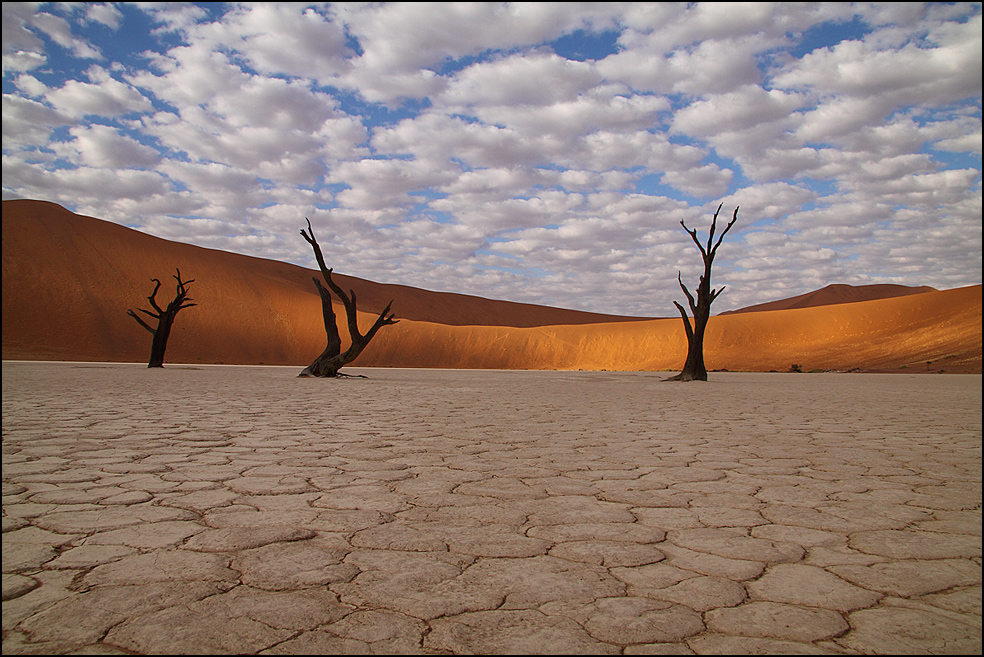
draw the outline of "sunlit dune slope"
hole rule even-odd
[[[735,371],[789,371],[794,364],[804,371],[865,369],[917,371],[927,369],[955,372],[981,372],[981,285],[960,289],[851,304],[711,317],[705,341],[705,358],[708,368]],[[672,370],[682,367],[686,352],[686,340],[680,319],[659,319],[633,323],[543,327],[522,329],[499,327],[451,327],[428,323],[402,323],[379,335],[359,363],[373,365],[481,368]]]
[[[159,300],[165,302],[173,296],[175,267],[187,278],[194,278],[190,293],[197,305],[178,314],[165,362],[306,365],[324,348],[325,338],[319,299],[311,279],[315,272],[296,266],[162,240],[111,223],[74,214],[54,204],[37,201],[3,201],[3,359],[146,362],[151,336],[126,315],[127,308],[146,308],[154,277],[163,279]],[[614,317],[380,284],[337,275],[343,287],[356,289],[363,314],[359,324],[368,328],[380,308],[391,299],[400,323],[383,329],[354,364],[368,366],[539,369],[671,370],[681,367],[686,348],[682,320]],[[981,372],[981,290],[980,286],[838,305],[723,315],[710,319],[705,351],[708,368],[738,371],[787,371],[794,363],[802,369],[869,369],[919,371],[944,369],[951,372]]]

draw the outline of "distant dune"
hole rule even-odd
[[[162,240],[119,225],[72,213],[51,202],[21,200],[3,202],[3,359],[147,362],[151,336],[126,315],[127,308],[146,307],[153,277],[165,282],[159,295],[171,300],[175,267],[192,279],[191,296],[198,305],[178,314],[165,363],[201,363],[306,365],[323,350],[325,339],[319,299],[311,278],[317,272],[293,265]],[[794,363],[804,370],[844,370],[981,372],[981,285],[938,292],[930,288],[834,285],[812,293],[711,318],[704,351],[709,369],[740,371],[788,371]],[[403,367],[537,369],[677,370],[687,351],[681,320],[618,317],[387,285],[336,274],[343,287],[356,289],[365,327],[391,298],[400,323],[383,329],[353,365]]]
[[[879,284],[860,286],[854,286],[842,284],[831,284],[819,290],[786,299],[760,304],[732,311],[725,311],[722,315],[739,313],[794,309],[875,300],[938,291],[930,286],[915,287],[887,284]]]

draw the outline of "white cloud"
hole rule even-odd
[[[29,17],[27,23],[32,27],[43,33],[53,41],[65,49],[70,51],[77,57],[87,59],[103,59],[102,53],[88,42],[75,36],[68,21],[61,17],[45,12],[39,12]]]
[[[33,98],[38,98],[43,96],[49,92],[49,88],[43,83],[35,77],[31,75],[24,74],[16,77],[13,82],[17,89],[27,96]]]
[[[492,105],[476,108],[461,108],[458,113],[471,114],[486,123],[513,128],[520,133],[532,137],[551,135],[557,139],[573,143],[575,138],[601,131],[617,133],[645,130],[659,122],[658,114],[669,110],[669,105],[665,99],[654,96],[612,94],[616,90],[603,88],[574,97],[570,99],[531,105]]]
[[[414,154],[417,159],[430,163],[447,162],[451,157],[473,167],[485,167],[490,168],[531,166],[544,160],[543,144],[530,142],[514,129],[466,121],[460,118],[430,113],[425,113],[416,118],[404,120],[392,127],[377,129],[372,140],[373,147],[395,154]]]
[[[23,97],[11,94],[4,94],[2,104],[3,123],[2,121],[4,151],[15,148],[30,147],[47,142],[51,133],[54,128],[72,124],[71,118],[39,102]]]
[[[404,98],[421,98],[439,93],[444,82],[435,74],[444,62],[494,49],[505,49],[549,41],[575,29],[611,26],[614,8],[604,3],[446,3],[408,3],[352,4],[342,3],[334,7],[334,11],[352,35],[358,39],[363,54],[354,60],[352,71],[341,77],[339,83],[354,90],[371,101],[389,103]]]
[[[504,49],[549,41],[577,28],[604,27],[612,25],[611,17],[616,8],[604,3],[579,3],[575,6],[565,3],[390,3],[386,4],[356,5],[343,4],[336,8],[339,16],[351,33],[359,39],[363,52],[361,59],[368,69],[407,73],[422,68],[429,68],[444,61],[493,49]]]
[[[863,41],[844,41],[831,48],[824,48],[809,54],[774,77],[774,83],[789,88],[810,88],[823,95],[842,94],[861,99],[877,97],[883,103],[904,106],[912,104],[936,105],[959,101],[980,91],[982,60],[981,14],[962,24],[950,24],[933,32],[931,36],[937,43],[925,47],[911,42],[898,49],[880,49]]]
[[[442,186],[440,191],[457,198],[467,198],[469,203],[505,200],[514,196],[519,192],[545,179],[546,172],[515,167],[498,167],[477,169],[463,172],[452,181]]]
[[[171,32],[183,34],[193,30],[207,15],[204,8],[195,4],[166,2],[147,3],[145,10],[158,25],[151,33],[155,35],[162,32]]]
[[[742,212],[715,265],[715,280],[729,287],[717,311],[802,293],[833,282],[889,282],[940,287],[980,282],[980,6],[971,4],[869,3],[346,3],[312,6],[295,3],[250,3],[207,9],[190,4],[4,3],[4,198],[33,197],[60,202],[77,211],[141,227],[161,237],[312,265],[310,251],[296,232],[310,216],[337,270],[375,280],[607,312],[673,315],[680,271],[690,285],[701,263],[680,220],[703,232],[719,203]],[[141,27],[130,18],[143,10],[154,25],[119,62],[92,61],[127,45]],[[852,36],[820,42],[843,27]]]
[[[720,169],[717,165],[709,164],[681,171],[669,171],[663,174],[662,182],[678,190],[685,192],[694,197],[719,197],[726,193],[734,173],[726,169]]]
[[[172,48],[166,55],[154,59],[154,65],[161,74],[154,74],[149,70],[139,71],[127,76],[128,82],[138,88],[144,89],[166,103],[178,108],[188,108],[206,104],[225,95],[234,93],[249,81],[249,75],[231,62],[225,53],[211,50],[204,43]]]
[[[100,23],[114,30],[118,29],[121,23],[123,16],[122,12],[115,6],[107,3],[89,3],[85,8],[85,16],[87,21]]]
[[[377,210],[406,208],[421,201],[411,194],[417,192],[423,192],[447,182],[451,179],[447,173],[427,171],[411,162],[402,160],[379,160],[367,159],[356,162],[345,162],[338,165],[331,171],[328,177],[329,181],[347,184],[349,188],[338,193],[335,198],[350,208],[358,210]]]
[[[223,57],[208,54],[197,48],[181,49],[171,59],[172,71],[162,76],[146,74],[132,77],[134,82],[181,108],[179,117],[160,112],[146,121],[147,130],[158,138],[164,146],[198,161],[215,162],[235,166],[260,177],[305,185],[316,184],[324,177],[326,162],[362,155],[368,134],[359,121],[338,111],[338,102],[326,93],[314,91],[304,82],[248,75]]]
[[[781,219],[796,212],[805,205],[813,202],[820,196],[815,192],[805,187],[782,182],[776,182],[745,187],[730,197],[724,199],[720,202],[726,207],[740,206],[740,218],[749,217],[754,221],[761,219]]]
[[[758,48],[755,43],[707,41],[689,48],[676,50],[668,54],[661,52],[657,45],[623,51],[609,56],[598,64],[598,68],[608,79],[624,82],[636,90],[668,94],[680,93],[697,95],[729,92],[746,85],[757,83],[761,77],[754,56]]]
[[[975,182],[980,176],[980,172],[970,169],[964,169],[900,176],[887,176],[879,180],[865,181],[862,185],[847,181],[842,186],[865,200],[876,199],[882,203],[889,203],[914,209],[934,209],[956,203],[967,197],[969,190],[973,189]]]
[[[62,87],[49,89],[44,98],[57,110],[69,116],[80,118],[87,115],[94,115],[115,117],[130,113],[151,111],[152,106],[149,100],[132,87],[115,79],[104,69],[94,66],[85,71],[89,82],[69,80]]]
[[[42,54],[24,51],[16,51],[8,54],[4,53],[2,57],[2,64],[4,72],[29,71],[42,67],[48,61]]]
[[[94,124],[87,126],[75,126],[69,131],[73,138],[70,142],[55,143],[55,152],[76,164],[98,168],[132,168],[151,167],[160,162],[161,158],[156,150],[120,133],[115,129],[108,126]]]
[[[454,76],[447,89],[440,97],[440,101],[453,110],[460,108],[462,112],[475,108],[507,106],[547,106],[557,103],[575,100],[601,83],[602,77],[590,63],[571,61],[551,53],[544,52],[526,56],[514,56],[473,65]]]
[[[950,138],[940,140],[934,143],[934,147],[940,150],[956,152],[963,152],[974,153],[981,157],[982,151],[982,134],[981,127],[978,125],[976,131]]]
[[[30,27],[35,18],[36,12],[36,7],[34,3],[22,2],[3,2],[2,7],[2,51],[5,57],[8,53],[24,52],[39,53],[43,50],[43,42]],[[8,70],[4,61],[4,73]]]
[[[708,138],[723,133],[741,132],[766,124],[777,123],[779,132],[796,121],[794,114],[808,102],[802,95],[778,90],[766,90],[756,85],[747,85],[726,94],[719,94],[692,103],[674,114],[672,125],[674,130],[695,137]]]
[[[510,198],[498,201],[474,202],[463,203],[458,198],[448,198],[432,201],[430,205],[436,210],[451,213],[464,225],[481,227],[494,233],[506,232],[518,228],[552,224],[571,214],[583,201],[581,194],[572,194],[555,190],[543,190],[527,198]]]
[[[613,169],[643,167],[655,172],[691,170],[697,168],[708,151],[691,145],[672,143],[665,135],[648,131],[639,131],[627,134],[598,131],[579,139],[569,153],[558,156],[558,163],[596,171],[605,171]]]
[[[158,173],[133,169],[112,169],[85,167],[57,169],[45,169],[40,166],[22,161],[4,159],[4,189],[18,189],[23,191],[18,197],[50,200],[76,206],[94,209],[110,206],[117,200],[165,195],[173,191],[166,178]],[[99,211],[95,215],[106,216]]]
[[[221,21],[195,31],[198,38],[210,40],[217,47],[231,48],[241,53],[260,73],[285,74],[318,80],[326,83],[351,69],[349,59],[354,53],[346,44],[346,36],[342,25],[325,17],[314,8],[298,3],[253,3],[235,7]]]

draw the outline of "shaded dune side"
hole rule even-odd
[[[126,315],[127,308],[147,308],[152,276],[161,278],[164,304],[173,297],[176,266],[185,278],[195,278],[190,295],[199,305],[179,313],[165,359],[169,363],[204,363],[306,365],[325,348],[320,302],[311,279],[316,272],[291,265],[167,241],[38,201],[3,201],[3,359],[147,362],[151,336]],[[680,318],[646,320],[607,316],[379,284],[337,274],[342,286],[357,290],[361,309],[360,326],[369,327],[381,307],[392,298],[400,323],[382,330],[353,366],[531,369],[673,370],[681,366],[687,348]],[[949,371],[981,371],[981,289],[980,285],[961,289],[814,308],[723,315],[711,318],[705,345],[708,368],[738,371],[787,371],[794,362],[804,369],[881,369],[925,367],[926,361],[938,361]]]
[[[163,281],[157,300],[163,307],[174,295],[174,268],[180,269],[184,279],[195,279],[189,294],[197,306],[181,312],[176,319],[165,362],[204,362],[292,364],[305,359],[313,345],[304,343],[303,336],[322,329],[318,297],[250,266],[230,267],[226,258],[213,257],[217,252],[154,238],[110,223],[73,214],[57,206],[33,203],[12,213],[10,200],[3,204],[3,358],[141,362],[149,356],[150,335],[125,313],[127,309],[150,308],[147,298],[153,288],[152,277]]]
[[[125,314],[127,309],[150,308],[147,298],[157,277],[163,284],[157,300],[164,303],[173,298],[176,267],[185,279],[194,279],[190,296],[197,306],[179,313],[169,342],[165,362],[307,364],[323,349],[325,340],[320,301],[311,278],[320,273],[299,266],[163,240],[113,223],[72,213],[59,205],[42,201],[3,201],[3,359],[32,359],[141,362],[149,355],[150,335]],[[357,293],[360,309],[376,314],[392,299],[398,317],[458,325],[531,326],[639,319],[553,308],[371,282],[336,273],[338,284]],[[335,310],[344,318],[340,304]]]
[[[721,315],[774,310],[782,310],[867,301],[938,291],[930,286],[913,287],[889,284],[877,284],[858,286],[854,286],[842,284],[832,284],[821,289],[801,295],[776,301],[760,304],[722,313]]]

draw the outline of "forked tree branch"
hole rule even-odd
[[[175,298],[162,309],[155,298],[163,284],[156,278],[151,279],[155,284],[152,293],[146,298],[155,312],[142,308],[137,309],[140,313],[157,320],[157,328],[153,327],[130,308],[126,313],[136,320],[140,326],[149,331],[153,337],[149,367],[162,367],[167,343],[175,317],[179,311],[197,305],[188,297],[189,291],[189,285],[195,280],[182,281],[179,268],[174,278],[177,282]]]
[[[682,316],[688,341],[687,360],[680,374],[667,380],[687,381],[708,379],[703,356],[703,340],[710,313],[711,304],[724,290],[726,286],[716,289],[711,289],[711,273],[713,261],[724,238],[735,224],[738,217],[738,208],[736,207],[732,219],[715,239],[717,232],[717,220],[723,204],[714,213],[708,235],[706,245],[702,244],[696,229],[689,229],[684,221],[679,222],[700,251],[704,267],[696,292],[696,299],[682,282],[682,276],[678,271],[678,282],[688,301],[693,317],[693,327],[682,304],[673,302]]]
[[[312,363],[299,376],[331,377],[338,376],[338,370],[356,358],[382,326],[394,324],[398,322],[390,311],[392,301],[384,308],[366,334],[361,333],[358,326],[357,299],[355,291],[350,289],[348,294],[332,279],[333,270],[327,266],[322,250],[315,236],[310,220],[306,218],[307,229],[301,229],[301,235],[311,246],[328,289],[322,286],[320,281],[313,279],[321,296],[324,321],[328,342],[325,351]],[[341,300],[345,310],[350,339],[350,347],[341,354],[341,343],[329,290]]]

